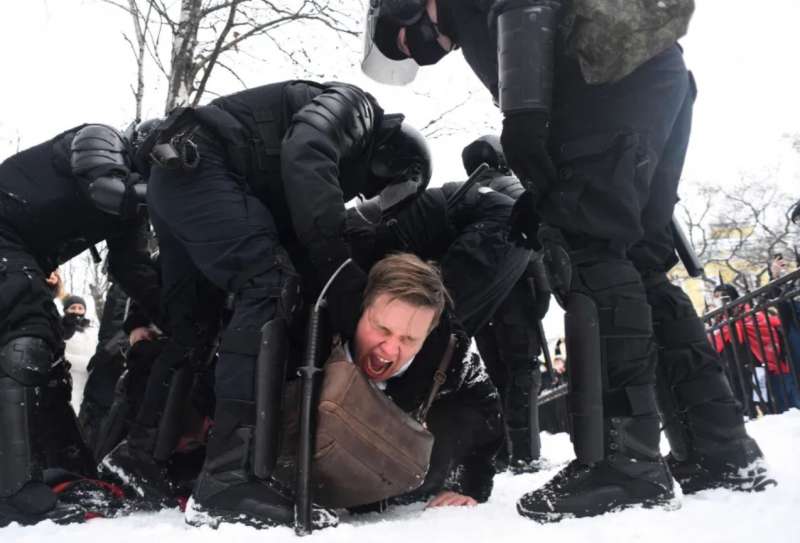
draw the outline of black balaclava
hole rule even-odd
[[[406,27],[406,43],[413,59],[418,65],[423,66],[435,64],[450,51],[444,49],[438,41],[439,31],[428,15],[427,10],[425,10],[417,22],[412,25]]]
[[[61,323],[63,330],[63,339],[66,340],[70,339],[76,332],[84,332],[90,323],[89,319],[77,314],[67,313],[62,318]]]

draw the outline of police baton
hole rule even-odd
[[[297,536],[312,534],[312,511],[311,464],[315,434],[316,390],[317,377],[322,371],[321,367],[325,353],[323,342],[325,336],[323,328],[324,324],[323,314],[326,303],[325,296],[328,289],[338,275],[353,259],[348,258],[331,276],[323,288],[315,304],[311,307],[306,336],[306,349],[303,360],[303,364],[298,370],[301,380],[300,421],[296,481],[295,523],[294,528]]]

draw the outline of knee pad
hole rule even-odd
[[[36,386],[46,384],[53,360],[53,352],[46,341],[37,337],[23,336],[12,339],[0,348],[0,376],[4,375],[25,386]]]

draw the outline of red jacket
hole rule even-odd
[[[769,373],[778,374],[778,364],[780,360],[780,373],[785,374],[790,372],[789,365],[782,355],[780,334],[778,332],[781,322],[777,315],[766,315],[762,310],[756,313],[755,320],[752,315],[737,319],[734,324],[737,330],[737,340],[739,344],[744,344],[746,331],[748,345],[755,358],[762,364],[766,363]],[[714,332],[714,344],[717,352],[722,352],[726,343],[731,343],[731,325],[724,325],[721,329]],[[744,312],[750,312],[750,305],[744,305]]]

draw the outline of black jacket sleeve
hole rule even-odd
[[[375,127],[375,107],[364,92],[352,86],[331,85],[293,116],[281,146],[281,166],[284,191],[295,231],[300,241],[307,250],[312,262],[323,274],[332,272],[349,254],[343,235],[345,212],[344,202],[356,194],[346,194],[340,176],[342,163],[368,154]]]
[[[120,235],[107,238],[108,250],[109,272],[119,283],[123,290],[135,300],[153,323],[160,324],[161,320],[159,314],[160,290],[161,285],[159,272],[147,249],[147,222],[142,220],[124,229]]]
[[[451,419],[459,424],[448,424],[457,427],[458,439],[463,447],[454,446],[451,471],[444,488],[470,496],[481,502],[488,499],[493,486],[494,469],[493,458],[502,443],[503,432],[500,400],[498,392],[477,352],[470,348],[471,342],[467,337],[463,337],[451,363],[447,379],[438,394],[435,402],[444,401],[457,411]],[[454,437],[436,435],[437,439],[454,439]]]

